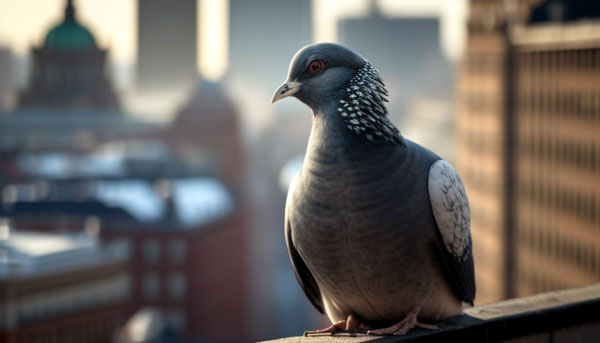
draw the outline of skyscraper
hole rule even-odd
[[[0,47],[0,109],[8,103],[8,98],[10,94],[13,90],[12,64],[12,55],[9,49],[4,47]]]
[[[230,0],[230,41],[229,76],[247,81],[251,81],[254,85],[268,89],[269,93],[283,80],[282,70],[287,70],[290,59],[300,47],[311,43],[311,0],[293,1],[261,0],[256,1],[236,0]]]
[[[275,181],[284,160],[298,153],[288,134],[286,144],[279,144],[287,129],[296,128],[296,118],[290,119],[282,115],[273,118],[270,128],[261,127],[260,137],[248,159],[248,180],[246,184],[253,199],[253,212],[261,214],[252,217],[252,232],[248,234],[249,254],[250,295],[251,303],[249,309],[254,337],[267,338],[292,335],[308,327],[315,326],[314,319],[318,314],[311,306],[296,283],[284,242],[282,222],[284,198]],[[283,81],[291,58],[300,47],[311,43],[311,0],[290,1],[268,0],[249,1],[245,0],[230,0],[229,28],[229,65],[226,82],[229,89],[237,90],[235,99],[241,115],[250,118],[246,130],[250,126],[257,127],[261,119],[257,117],[275,109],[268,101],[274,89]],[[303,105],[290,103],[296,106],[308,121],[308,111]]]
[[[457,91],[458,96],[457,131],[457,166],[466,188],[471,208],[471,226],[477,288],[477,303],[486,303],[499,300],[507,296],[504,282],[507,278],[506,250],[511,249],[507,245],[506,230],[508,225],[506,221],[508,190],[506,169],[507,142],[505,138],[510,129],[506,127],[506,63],[508,51],[508,43],[501,24],[492,20],[501,7],[501,1],[491,2],[472,0],[471,5],[471,12],[468,24],[468,37],[465,52],[458,76]]]
[[[600,20],[577,21],[573,13],[582,13],[587,16],[599,12],[595,4],[587,11],[581,9],[583,1],[537,1],[509,2],[472,0],[466,52],[459,74],[457,135],[458,139],[458,166],[470,198],[475,261],[479,303],[555,289],[578,286],[600,281],[600,242],[597,238],[600,222],[600,123]],[[569,13],[569,5],[576,5],[574,10]],[[567,26],[561,20],[573,20]]]
[[[370,12],[367,16],[359,18],[347,18],[339,21],[339,41],[361,54],[373,64],[380,72],[386,84],[390,89],[390,110],[392,114],[404,111],[407,104],[414,96],[443,91],[448,94],[452,84],[452,67],[449,61],[442,53],[440,48],[439,19],[432,17],[410,18],[392,18],[384,16],[379,10],[375,2],[371,2]]]
[[[511,150],[512,177],[513,229],[512,236],[514,259],[511,282],[511,293],[520,296],[557,289],[581,286],[600,282],[600,134],[600,19],[566,25],[556,22],[515,31],[511,56],[512,90],[510,103],[512,115],[513,136]]]
[[[193,85],[197,76],[196,68],[197,46],[196,38],[197,20],[196,0],[181,0],[169,2],[158,0],[144,0],[138,2],[138,49],[137,82],[139,89],[144,91],[178,90],[187,89]]]

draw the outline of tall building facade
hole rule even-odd
[[[196,39],[197,23],[196,19],[197,13],[196,0],[180,0],[173,2],[167,2],[160,0],[144,0],[138,2],[138,49],[137,80],[138,88],[142,91],[157,91],[179,89],[188,89],[196,80],[197,74],[196,70],[197,44]]]
[[[514,160],[514,182],[511,200],[514,204],[514,241],[515,263],[512,279],[514,295],[519,296],[557,289],[600,283],[600,20],[563,26],[552,24],[516,31],[512,56],[513,80],[512,104],[514,135],[511,156]]]
[[[361,54],[373,64],[380,72],[391,95],[389,109],[393,120],[399,122],[401,118],[397,117],[398,113],[405,113],[411,101],[417,96],[425,93],[446,95],[451,92],[453,79],[452,66],[449,60],[442,54],[440,40],[439,19],[434,17],[395,18],[384,15],[377,6],[375,1],[371,1],[370,11],[365,17],[351,18],[345,18],[338,23],[339,41]]]
[[[600,227],[597,217],[600,212],[599,175],[597,167],[600,144],[597,107],[593,105],[599,100],[600,68],[597,49],[600,45],[597,21],[532,23],[539,15],[540,8],[557,9],[539,0],[515,2],[472,0],[468,27],[468,39],[464,58],[460,68],[457,86],[458,115],[457,120],[457,165],[469,194],[472,214],[472,230],[478,290],[477,303],[486,303],[509,297],[526,295],[543,291],[592,283],[600,281],[599,257],[600,242],[595,237]]]
[[[9,97],[13,90],[13,62],[13,57],[11,52],[8,48],[0,46],[0,110],[8,104]]]
[[[495,301],[506,296],[503,282],[507,277],[505,254],[508,244],[505,235],[505,229],[507,225],[505,221],[507,190],[504,165],[506,152],[505,136],[508,129],[505,122],[506,74],[505,69],[508,45],[502,26],[491,19],[497,16],[502,11],[501,2],[471,1],[471,13],[468,23],[468,37],[463,60],[461,64],[457,84],[458,111],[457,116],[457,155],[456,164],[462,177],[469,197],[471,209],[471,226],[475,264],[476,268],[477,303],[485,303]]]
[[[281,83],[283,77],[282,72],[288,69],[290,59],[300,47],[311,43],[311,15],[312,5],[310,0],[289,1],[265,0],[250,1],[238,0],[230,0],[229,23],[230,23],[228,76],[236,81],[242,81],[254,88],[266,89],[270,93],[272,89]],[[267,68],[259,68],[255,66],[270,66]]]
[[[199,173],[216,176],[228,186],[234,193],[242,195],[245,171],[242,138],[237,110],[225,92],[221,83],[200,81],[186,103],[180,108],[168,129],[164,133],[164,140],[169,143],[180,160],[185,161],[190,169],[195,170]]]
[[[383,13],[375,1],[370,1],[370,8],[364,17],[356,17],[344,18],[338,22],[339,41],[366,57],[379,71],[391,95],[388,107],[391,120],[397,124],[403,135],[428,147],[453,164],[454,142],[454,108],[452,100],[454,66],[441,50],[440,27],[440,19],[436,17],[392,17]]]
[[[259,340],[293,335],[307,327],[318,326],[314,318],[319,315],[306,300],[302,290],[297,286],[284,242],[282,226],[284,198],[275,181],[279,170],[286,159],[298,153],[294,144],[298,142],[295,129],[300,121],[293,115],[300,113],[307,123],[310,119],[307,108],[299,103],[289,102],[284,113],[272,113],[278,109],[259,99],[269,99],[273,91],[282,81],[289,66],[290,59],[300,47],[311,43],[311,28],[312,0],[289,1],[269,0],[229,0],[229,63],[225,83],[230,93],[235,95],[235,104],[241,118],[248,118],[244,123],[244,132],[251,143],[243,153],[247,154],[244,186],[252,200],[252,213],[261,214],[249,217],[250,228],[247,236],[248,250],[247,260],[249,304],[248,311],[254,338]],[[226,118],[217,119],[228,133]],[[236,163],[236,158],[225,157],[223,163]],[[221,149],[234,146],[233,141],[223,145]],[[254,132],[259,132],[256,139],[252,138]],[[305,138],[301,138],[302,144],[305,147]],[[284,137],[286,144],[279,144]],[[282,133],[294,132],[286,136]],[[208,126],[203,130],[211,130]]]

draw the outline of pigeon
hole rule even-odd
[[[289,186],[285,209],[285,239],[296,278],[308,299],[318,311],[327,315],[332,323],[331,327],[306,333],[340,332],[345,330],[360,331],[378,335],[403,335],[413,328],[438,329],[433,323],[459,314],[467,303],[473,305],[475,290],[469,204],[462,181],[453,166],[428,149],[404,137],[389,119],[386,105],[388,93],[379,73],[364,57],[344,46],[333,43],[321,43],[306,46],[299,50],[291,61],[286,81],[275,92],[272,102],[291,96],[306,104],[312,112],[312,125],[303,166]]]

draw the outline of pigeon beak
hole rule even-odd
[[[279,100],[292,95],[299,91],[301,84],[301,83],[293,81],[287,81],[289,82],[284,82],[275,92],[272,99],[272,103],[274,103]]]

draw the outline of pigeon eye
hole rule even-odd
[[[320,73],[324,70],[325,67],[323,62],[321,60],[317,59],[312,61],[311,61],[308,66],[308,70],[310,74],[315,75],[319,74]]]

